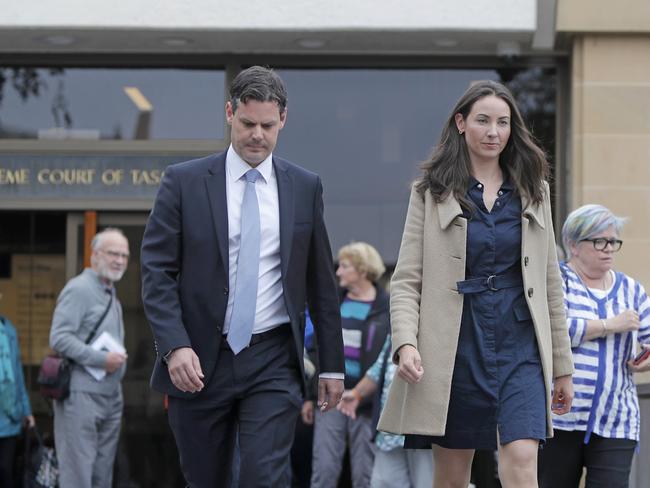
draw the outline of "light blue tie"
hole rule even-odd
[[[256,180],[261,176],[258,170],[252,169],[245,174],[246,184],[241,209],[241,221],[240,246],[237,263],[236,280],[233,308],[227,340],[235,355],[250,344],[255,317],[258,286],[259,260],[260,256],[260,224],[259,209],[255,186]]]

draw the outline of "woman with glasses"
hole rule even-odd
[[[574,377],[575,396],[570,413],[561,417],[553,415],[554,435],[540,453],[540,486],[558,488],[578,487],[584,466],[587,471],[586,486],[627,487],[633,454],[639,439],[639,405],[632,373],[650,370],[650,358],[633,360],[650,347],[650,300],[641,284],[620,271],[614,271],[614,254],[620,250],[623,242],[618,236],[625,221],[601,205],[585,205],[572,212],[561,229],[568,262],[561,265],[569,334],[571,339],[576,371]]]

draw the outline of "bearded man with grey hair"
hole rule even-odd
[[[53,317],[50,335],[50,347],[73,362],[69,397],[54,401],[54,435],[59,467],[59,487],[64,488],[111,488],[113,467],[118,442],[123,406],[121,383],[126,367],[126,354],[107,348],[94,348],[88,338],[106,338],[106,334],[123,348],[124,332],[122,309],[116,296],[114,284],[122,278],[127,266],[129,255],[128,241],[120,229],[108,228],[95,235],[92,241],[91,267],[69,281],[59,295]]]

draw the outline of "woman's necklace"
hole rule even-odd
[[[606,291],[608,289],[607,285],[609,274],[608,270],[603,276],[600,283],[595,286],[589,286],[588,283],[593,283],[598,281],[595,279],[589,278],[587,274],[575,262],[571,261],[569,264],[579,276],[584,283],[590,288],[594,288],[598,287],[598,285],[602,286],[602,290]]]

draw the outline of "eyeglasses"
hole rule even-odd
[[[115,259],[122,258],[126,260],[128,260],[130,256],[128,253],[124,253],[115,251],[107,250],[109,251],[101,250],[99,251],[102,252],[109,256],[111,258]]]
[[[592,243],[595,250],[601,251],[605,251],[608,245],[611,247],[612,252],[617,252],[622,248],[623,241],[619,239],[599,237],[600,238],[593,238],[583,239],[579,242],[587,241]]]

